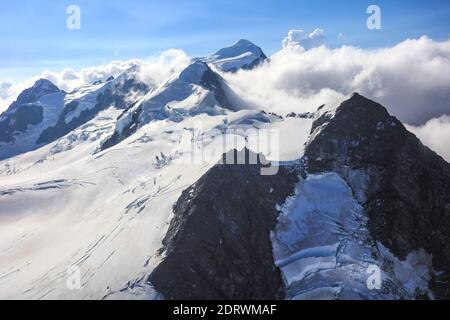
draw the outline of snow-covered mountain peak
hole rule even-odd
[[[138,129],[147,124],[153,121],[167,119],[178,122],[187,117],[193,116],[204,113],[211,115],[215,115],[224,114],[229,111],[235,111],[239,108],[234,105],[238,99],[219,74],[215,72],[203,61],[196,59],[178,75],[176,75],[154,87],[146,96],[122,114],[117,121],[115,134],[103,144],[102,149],[108,148],[127,138]]]
[[[262,49],[251,42],[247,40],[241,39],[231,46],[221,49],[214,54],[203,59],[206,62],[214,65],[221,70],[227,72],[235,72],[241,69],[247,70],[253,68],[266,60],[267,58]]]
[[[256,55],[260,55],[263,54],[262,49],[251,42],[247,40],[243,39],[240,39],[234,44],[228,47],[222,48],[213,55],[220,59],[236,57],[241,55],[245,53],[251,53]]]
[[[46,79],[38,79],[32,87],[28,88],[21,93],[17,98],[15,102],[10,106],[9,110],[15,109],[21,105],[36,102],[40,98],[48,94],[56,93],[62,91],[50,81]]]

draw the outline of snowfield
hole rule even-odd
[[[40,149],[0,162],[0,298],[7,299],[137,299],[160,298],[147,281],[148,275],[161,260],[158,252],[172,217],[172,206],[184,190],[194,183],[219,160],[223,151],[222,141],[235,135],[224,129],[238,129],[235,138],[238,147],[245,146],[245,139],[238,134],[243,130],[272,128],[280,130],[285,137],[297,136],[306,138],[312,121],[303,119],[272,120],[257,111],[247,110],[214,116],[203,114],[177,122],[166,120],[152,121],[115,147],[99,152],[99,146],[115,129],[118,110],[111,108],[100,113],[96,118],[62,138]],[[206,159],[196,164],[188,164],[182,153],[190,150],[192,134],[199,122],[202,126],[203,133],[201,143]],[[301,155],[301,143],[297,146],[284,139],[279,147],[281,151],[274,160],[294,160]],[[70,290],[67,285],[74,265],[80,270],[82,290]]]
[[[271,161],[291,162],[302,157],[304,144],[308,140],[312,119],[294,118],[281,119],[253,110],[245,110],[219,115],[200,114],[177,123],[168,119],[152,121],[125,140],[111,148],[100,152],[100,144],[114,132],[119,110],[111,108],[102,112],[94,119],[60,139],[40,149],[0,162],[0,299],[163,299],[146,279],[162,258],[158,253],[172,217],[172,206],[184,190],[194,183],[216,163],[224,152],[223,141],[235,141],[237,149],[247,145],[256,151],[251,135],[266,130],[275,130],[280,135],[277,153],[265,153]],[[412,298],[417,289],[427,292],[427,281],[431,275],[430,258],[425,252],[412,252],[407,262],[401,262],[379,244],[375,245],[368,233],[363,209],[344,180],[334,173],[311,176],[299,183],[296,194],[282,206],[278,225],[272,234],[275,262],[281,268],[290,299],[394,299],[399,296]],[[393,265],[393,272],[382,272],[383,283],[388,285],[382,292],[367,289],[368,268],[372,265],[380,266]],[[192,146],[193,133],[200,123],[203,135],[194,135],[198,141],[195,145],[202,149],[204,158],[198,161]],[[70,290],[72,270],[79,270],[81,278],[81,290]],[[246,139],[241,132],[249,134]]]

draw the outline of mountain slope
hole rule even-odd
[[[153,88],[143,99],[127,110],[119,117],[114,135],[104,143],[102,148],[106,149],[127,138],[139,128],[153,121],[158,120],[169,119],[173,121],[180,121],[186,117],[190,117],[203,113],[214,115],[226,114],[226,112],[239,110],[235,104],[240,99],[235,95],[222,78],[208,67],[208,65],[200,61],[195,61],[179,74]]]
[[[447,261],[448,226],[446,220],[448,209],[448,189],[449,185],[448,164],[424,146],[381,106],[356,94],[337,108],[319,110],[302,161],[283,165],[275,177],[261,177],[258,172],[258,166],[244,165],[217,165],[183,193],[174,208],[175,215],[163,244],[165,254],[161,263],[151,274],[150,280],[165,297],[170,299],[193,298],[238,299],[279,298],[282,291],[287,299],[388,299],[447,298],[445,278]],[[380,269],[381,287],[374,291],[367,286],[369,272],[374,266]],[[421,209],[401,206],[407,201],[403,197],[416,188],[420,190],[409,203]],[[434,178],[423,182],[423,169]],[[273,265],[258,261],[262,256],[264,261],[274,259]],[[265,244],[271,238],[273,250]],[[439,196],[423,197],[434,193],[439,191]],[[278,222],[275,226],[272,221],[278,214]],[[412,159],[405,168],[403,161]],[[279,271],[285,281],[279,282]],[[392,180],[397,176],[405,182]],[[396,221],[404,221],[402,228]],[[273,227],[270,238],[267,232]]]
[[[33,87],[27,89],[19,95],[17,99],[0,117],[0,159],[7,158],[37,148],[37,141],[42,131],[57,122],[58,116],[64,108],[64,98],[66,93],[60,90],[48,80],[38,80]]]
[[[156,289],[169,299],[283,299],[281,275],[274,264],[269,234],[275,226],[277,214],[275,206],[289,196],[298,180],[298,173],[288,168],[280,168],[280,173],[272,176],[261,176],[261,164],[250,164],[249,160],[252,154],[247,148],[239,152],[235,150],[224,156],[224,164],[219,164],[211,169],[191,187],[185,190],[174,206],[174,215],[167,234],[163,242],[165,256],[162,262],[152,273],[149,279]],[[246,158],[245,165],[237,164],[238,157]],[[234,158],[236,164],[227,164],[225,160]]]
[[[173,215],[173,206],[184,190],[197,181],[217,162],[223,152],[223,131],[235,128],[238,132],[228,134],[229,139],[237,141],[239,149],[246,144],[240,132],[248,128],[266,128],[274,125],[300,133],[308,129],[296,130],[296,126],[305,123],[309,130],[310,122],[303,119],[290,119],[286,122],[270,117],[257,111],[244,110],[224,115],[210,115],[203,113],[178,122],[167,119],[153,122],[138,129],[133,135],[111,148],[100,151],[101,142],[115,131],[115,120],[120,110],[110,108],[99,113],[95,118],[63,137],[37,150],[0,162],[0,298],[45,299],[148,299],[160,297],[147,278],[161,261],[159,251]],[[70,290],[66,285],[69,267],[78,267],[82,278],[82,290]],[[192,161],[192,138],[196,146],[201,146],[208,157],[197,161]],[[298,149],[286,144],[284,154],[295,159]],[[192,135],[199,121],[203,125],[204,135]]]

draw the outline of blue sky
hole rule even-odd
[[[92,1],[78,0],[65,1],[15,0],[2,1],[0,15],[0,81],[19,81],[47,70],[58,71],[68,67],[76,69],[121,59],[144,58],[170,48],[184,49],[191,56],[206,55],[241,38],[246,38],[261,46],[268,55],[280,49],[282,40],[289,29],[303,29],[309,32],[319,27],[325,30],[327,43],[331,48],[345,44],[368,48],[391,46],[405,39],[427,35],[436,40],[448,40],[450,32],[450,0],[419,1],[413,0],[376,0],[372,1],[358,0],[317,0],[313,1],[293,0],[258,0],[165,0]],[[369,31],[366,27],[366,10],[369,4],[378,4],[382,11],[382,30]],[[66,25],[66,9],[71,3],[81,7],[81,30],[67,30]],[[340,32],[344,37],[338,38]]]

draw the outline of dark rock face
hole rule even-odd
[[[13,141],[15,132],[23,132],[27,129],[28,125],[36,125],[43,121],[43,107],[36,105],[30,105],[26,104],[22,106],[17,108],[13,111],[0,120],[0,142],[9,142]]]
[[[218,74],[214,72],[208,67],[207,71],[203,74],[201,83],[202,87],[203,87],[213,92],[217,101],[219,102],[221,106],[225,107],[233,111],[237,110],[229,100],[223,86],[224,85],[224,81]]]
[[[444,276],[430,285],[439,298],[450,298],[450,287],[445,278],[450,275],[450,165],[438,155],[425,146],[394,117],[390,116],[384,107],[355,93],[352,98],[341,105],[333,117],[326,113],[314,122],[312,132],[317,136],[306,146],[305,153],[309,173],[335,171],[347,179],[346,170],[351,169],[362,170],[367,175],[366,198],[364,206],[369,219],[369,230],[373,237],[403,260],[413,250],[424,249],[433,256],[433,266],[436,271],[444,271]],[[348,181],[351,186],[353,181]]]
[[[305,113],[296,113],[292,112],[286,115],[287,118],[295,118],[310,119],[314,118],[314,113],[307,112]]]
[[[132,119],[129,125],[126,126],[120,133],[115,131],[112,136],[105,140],[102,144],[100,150],[103,151],[112,147],[119,143],[128,137],[135,133],[138,128],[139,118],[142,112],[142,107],[138,107],[132,114]],[[137,104],[133,104],[119,116],[119,120],[124,116],[125,116],[128,111]]]
[[[145,95],[150,89],[148,85],[144,83],[139,81],[136,77],[132,75],[124,79],[117,79],[114,88],[111,92],[107,92],[111,97],[113,101],[114,106],[119,109],[125,109],[129,107],[130,103],[127,98],[131,94],[137,97],[141,97]],[[115,78],[110,77],[111,81]]]
[[[149,279],[156,289],[168,299],[280,299],[284,297],[282,280],[279,269],[275,267],[270,238],[270,232],[275,227],[277,215],[276,204],[284,203],[286,198],[293,192],[299,176],[297,169],[281,167],[278,174],[273,176],[260,176],[261,165],[240,165],[218,164],[203,176],[196,184],[185,190],[174,207],[174,217],[163,243],[166,257],[160,265],[154,270]],[[247,159],[251,153],[245,150]],[[233,151],[235,158],[238,152]]]

